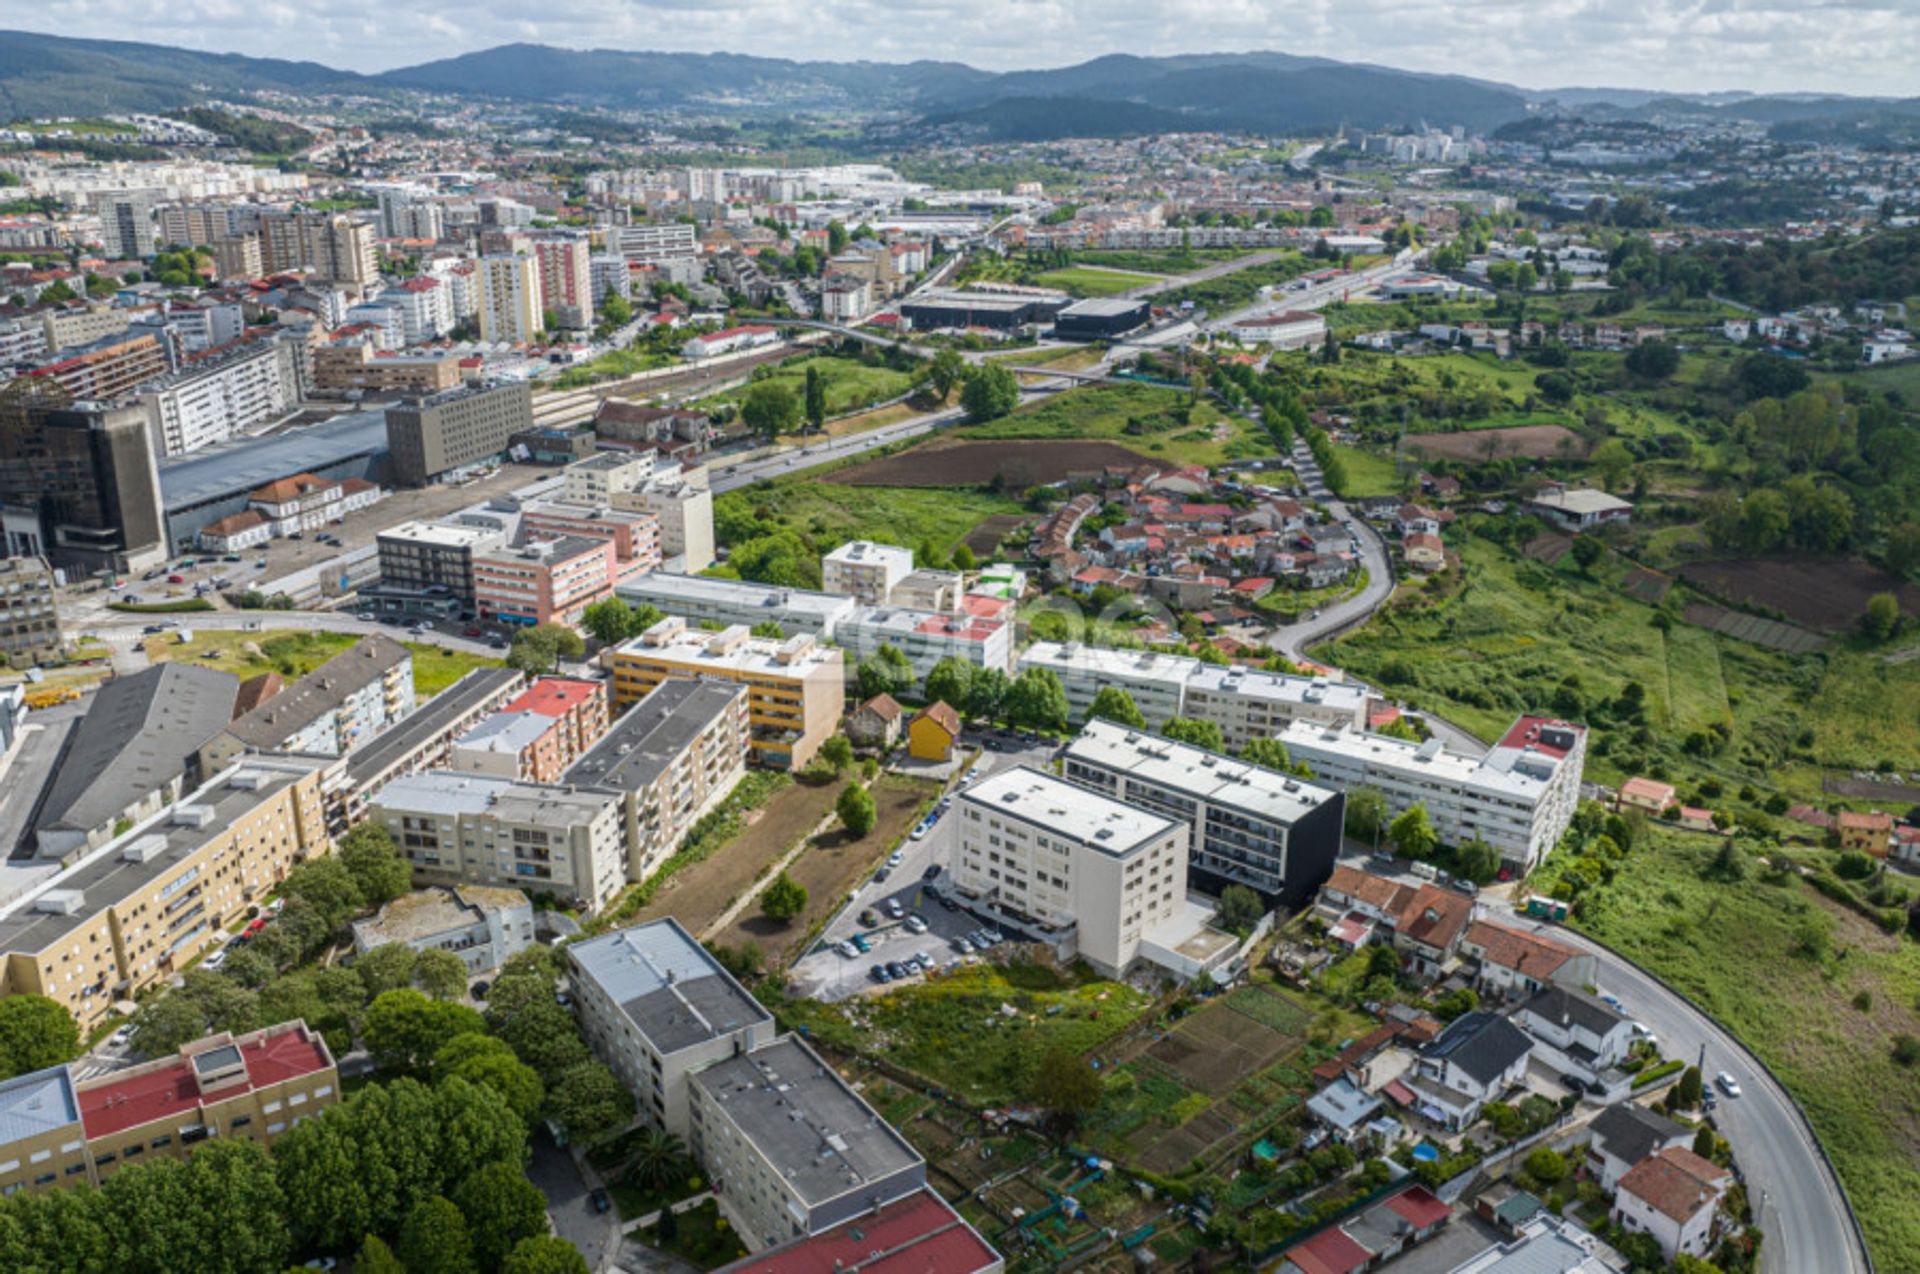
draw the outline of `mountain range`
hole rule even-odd
[[[1920,101],[1723,94],[1693,96],[1591,88],[1538,92],[1483,80],[1271,52],[1147,57],[1112,55],[1061,68],[995,73],[948,61],[898,63],[798,61],[747,55],[568,49],[517,43],[366,76],[309,62],[206,53],[157,45],[0,31],[0,118],[169,109],[260,91],[300,93],[344,92],[391,97],[422,91],[572,107],[697,110],[703,113],[779,113],[803,110],[859,110],[972,136],[1013,140],[1173,131],[1242,130],[1280,134],[1321,131],[1342,125],[1372,129],[1426,124],[1488,130],[1542,108],[1619,117],[1685,114],[1756,119],[1769,124],[1920,112]]]

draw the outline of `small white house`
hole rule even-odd
[[[1682,1252],[1704,1259],[1717,1234],[1719,1204],[1733,1176],[1722,1168],[1684,1148],[1667,1148],[1651,1154],[1620,1177],[1612,1217],[1625,1230],[1648,1233],[1670,1260]]]
[[[1609,1191],[1615,1190],[1621,1177],[1632,1167],[1656,1152],[1669,1148],[1690,1147],[1694,1135],[1692,1130],[1635,1102],[1622,1102],[1607,1107],[1590,1123],[1586,1157],[1589,1168],[1597,1177],[1602,1188]]]

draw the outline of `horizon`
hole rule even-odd
[[[1400,40],[1428,56],[1407,56],[1392,48],[1352,47],[1324,25],[1278,44],[1269,36],[1214,39],[1204,47],[1171,51],[1122,36],[1137,20],[1124,18],[1091,42],[1061,30],[1057,40],[1023,39],[1007,47],[1002,30],[969,46],[931,54],[881,39],[858,58],[838,54],[849,46],[846,34],[830,34],[846,22],[806,28],[792,40],[769,36],[740,43],[717,40],[660,41],[658,34],[619,44],[602,28],[567,39],[578,18],[559,22],[458,23],[446,14],[428,13],[418,18],[448,46],[430,56],[395,56],[402,47],[425,53],[422,42],[396,46],[383,16],[369,14],[365,21],[272,9],[267,24],[212,40],[210,18],[143,23],[144,34],[132,37],[108,9],[89,0],[68,0],[53,7],[60,17],[12,29],[45,36],[152,45],[201,53],[316,63],[346,73],[370,76],[514,45],[530,45],[570,52],[758,57],[799,62],[905,65],[917,62],[950,62],[991,73],[1057,70],[1118,54],[1146,58],[1273,53],[1501,84],[1531,95],[1578,91],[1632,91],[1680,96],[1710,94],[1904,99],[1916,96],[1910,67],[1920,62],[1920,36],[1904,26],[1871,46],[1906,51],[1878,57],[1898,79],[1836,71],[1834,61],[1814,57],[1819,76],[1800,75],[1772,54],[1749,57],[1780,73],[1757,80],[1729,68],[1703,82],[1690,69],[1678,84],[1674,68],[1566,66],[1567,75],[1526,74],[1523,67],[1503,68],[1482,55],[1450,55],[1451,46],[1407,32]],[[1871,20],[1881,9],[1845,5],[1820,11]],[[1077,54],[1035,60],[1032,49],[1073,44]],[[1623,40],[1629,47],[1661,44],[1642,31]],[[1760,41],[1729,36],[1722,44],[1751,51]],[[664,6],[682,17],[695,11],[671,0]],[[1822,30],[1821,44],[1843,39],[1832,30]],[[1648,8],[1664,8],[1671,0],[1642,0]],[[317,27],[308,39],[293,33],[303,26]],[[755,0],[741,0],[729,12],[748,8]],[[1797,9],[1784,15],[1791,23],[1801,22]],[[209,7],[226,9],[220,0],[201,0]],[[1488,17],[1480,32],[1500,26]],[[625,6],[643,13],[650,6]]]

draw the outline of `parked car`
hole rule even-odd
[[[1585,1094],[1587,1090],[1587,1083],[1578,1075],[1569,1072],[1563,1074],[1559,1077],[1562,1084],[1576,1094]]]
[[[1730,1073],[1723,1070],[1715,1076],[1715,1085],[1730,1098],[1738,1098],[1742,1095],[1742,1091],[1738,1083]]]
[[[888,915],[897,921],[902,917],[904,909],[898,899],[890,898],[884,904]]]
[[[877,983],[884,984],[892,982],[892,976],[883,964],[877,963],[871,967],[869,974],[870,978]]]
[[[952,898],[942,893],[939,897],[940,905],[948,911],[957,911],[960,905]]]
[[[918,914],[907,915],[904,925],[908,932],[918,935],[927,932],[929,924]]]
[[[843,940],[834,946],[838,954],[847,959],[857,958],[859,951],[850,940]]]
[[[612,1203],[609,1193],[605,1188],[597,1187],[590,1192],[591,1205],[596,1213],[604,1214],[611,1209]]]
[[[864,954],[871,951],[872,946],[868,939],[862,934],[856,933],[848,940],[858,953]]]
[[[116,1030],[111,1038],[114,1045],[124,1047],[130,1044],[134,1036],[134,1029],[132,1025],[126,1025]]]
[[[943,869],[940,864],[936,863],[928,866],[923,873],[922,879],[926,881],[931,881],[937,879],[942,873]]]
[[[880,924],[880,917],[878,911],[872,907],[867,907],[860,912],[858,919],[863,926],[872,927]]]
[[[472,984],[470,988],[470,997],[476,1000],[484,1000],[490,990],[490,982],[486,980],[481,980]]]
[[[1602,992],[1599,998],[1610,1007],[1619,1012],[1624,1010],[1624,1006],[1617,996],[1610,993]]]
[[[184,584],[186,581],[184,576],[177,573],[167,576],[167,582],[171,584]]]
[[[873,882],[877,884],[884,883],[888,878],[890,873],[888,867],[884,865],[876,870],[872,878]]]
[[[953,940],[953,945],[956,951],[962,954],[970,954],[973,950],[972,944],[967,937],[963,936]]]
[[[904,963],[896,961],[887,963],[886,968],[888,973],[895,979],[901,979],[907,977],[909,973]]]
[[[889,869],[898,867],[901,863],[903,859],[903,855],[901,851],[895,849],[888,857],[886,861],[886,865]]]
[[[203,963],[203,967],[210,970],[217,969],[223,965],[227,957],[227,949],[223,947],[209,955]]]

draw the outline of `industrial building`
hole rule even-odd
[[[1103,340],[1120,336],[1146,325],[1152,316],[1149,301],[1110,297],[1084,299],[1073,303],[1059,312],[1054,318],[1054,336],[1060,339],[1081,340]]]
[[[1051,322],[1068,304],[1068,298],[1061,296],[1007,294],[969,290],[931,289],[899,304],[899,315],[916,330],[978,327],[1004,331]]]

